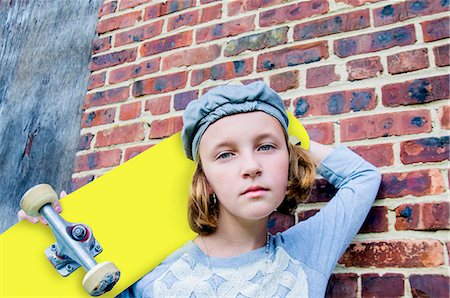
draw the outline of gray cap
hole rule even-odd
[[[191,101],[188,105],[183,115],[183,121],[182,138],[185,155],[192,160],[196,159],[201,137],[209,126],[216,121],[224,117],[234,114],[261,111],[266,113],[276,118],[287,132],[289,122],[284,105],[279,95],[265,83],[261,81],[258,81],[245,86],[230,84],[213,88],[197,100]]]

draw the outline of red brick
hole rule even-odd
[[[333,123],[331,122],[326,122],[328,123],[306,124],[304,126],[308,133],[309,137],[313,140],[322,144],[332,144],[335,142],[334,131]]]
[[[273,235],[275,235],[280,232],[282,232],[293,226],[295,224],[294,217],[293,215],[289,215],[281,214],[277,212],[273,212],[270,216],[269,220],[267,224],[268,231]]]
[[[440,123],[442,128],[445,129],[449,130],[450,128],[450,106],[445,106],[439,109]]]
[[[196,86],[209,79],[214,80],[228,80],[248,75],[253,72],[253,58],[247,58],[247,59],[217,64],[205,69],[195,70],[192,71],[191,82],[191,86]]]
[[[70,187],[69,192],[72,192],[76,190],[93,181],[94,180],[94,176],[93,175],[90,175],[86,176],[78,178],[72,178]]]
[[[152,147],[153,145],[149,144],[151,145],[144,145],[127,148],[126,147],[124,160],[127,161],[132,158],[138,155],[148,149]]]
[[[133,102],[135,103],[124,104],[120,106],[120,115],[119,119],[123,121],[127,120],[134,119],[140,116],[141,108],[141,102]]]
[[[328,1],[324,0],[312,0],[299,3],[265,11],[261,12],[259,18],[260,16],[259,26],[264,27],[271,26],[284,23],[286,22],[304,19],[318,14],[323,14],[328,12],[329,8]]]
[[[103,168],[113,167],[119,165],[121,157],[121,149],[112,149],[114,150],[101,151],[78,156],[76,157],[74,173],[92,170]]]
[[[168,22],[167,31],[171,31],[184,26],[193,26],[198,24],[200,19],[200,10],[194,10],[196,11],[191,11],[180,14],[169,18]]]
[[[87,150],[90,149],[91,143],[94,136],[93,134],[89,133],[85,134],[80,136],[77,148],[77,151]]]
[[[134,97],[136,97],[148,94],[157,94],[164,93],[172,91],[186,87],[187,72],[179,72],[177,73],[170,74],[163,76],[137,81],[133,84],[132,93]]]
[[[258,56],[257,65],[257,70],[258,72],[302,64],[305,64],[322,60],[328,58],[328,45],[326,41],[316,42],[308,44],[301,45],[283,48],[283,49],[261,54]]]
[[[84,101],[82,108],[85,109],[93,107],[100,106],[113,103],[121,102],[127,100],[129,96],[129,87],[118,87],[120,88],[111,89],[94,93],[87,94]]]
[[[101,69],[107,68],[129,62],[135,61],[137,56],[137,48],[133,48],[131,49],[127,49],[117,52],[115,52],[98,56],[92,58],[90,69],[91,71],[95,71]]]
[[[287,43],[287,37],[288,27],[282,27],[259,33],[250,35],[233,40],[229,41],[226,46],[224,53],[224,56],[234,56],[239,54],[248,50],[253,51],[257,51],[283,44]]]
[[[337,2],[342,2],[346,4],[348,4],[354,6],[359,6],[363,5],[367,3],[375,3],[384,0],[337,0]]]
[[[445,66],[449,66],[450,64],[450,52],[449,50],[450,46],[449,44],[445,44],[445,45],[434,47],[433,50],[435,57],[435,61],[436,65],[440,67]]]
[[[408,164],[420,162],[437,162],[444,161],[449,159],[449,136],[444,136],[439,138],[435,137],[405,141],[401,142],[401,147],[400,158],[404,164]]]
[[[345,113],[352,111],[370,110],[375,108],[376,104],[376,97],[374,89],[358,89],[356,90],[352,90],[340,91],[322,94],[306,96],[302,96],[294,101],[295,113],[296,117],[302,117],[322,115],[332,115]]]
[[[399,274],[387,273],[381,276],[378,274],[371,273],[369,274],[361,274],[362,284],[362,298],[371,297],[404,297],[404,279],[403,275]]]
[[[422,22],[421,24],[423,32],[424,41],[426,42],[430,42],[450,37],[450,17],[446,17],[444,18],[438,19]]]
[[[411,111],[373,115],[369,117],[367,116],[357,117],[341,120],[340,124],[341,130],[341,141],[350,141],[392,136],[399,136],[407,134],[413,134],[430,132],[432,127],[431,124],[431,116],[429,110],[417,110],[415,111]]]
[[[291,89],[295,89],[298,88],[299,84],[299,73],[298,69],[293,71],[289,71],[277,74],[270,76],[270,87],[274,90],[278,92],[283,92]]]
[[[443,245],[437,240],[392,240],[390,241],[353,242],[348,248],[339,261],[339,263],[347,267],[359,267],[368,268],[372,266],[379,268],[384,268],[388,267],[403,268],[437,267],[444,264]]]
[[[360,80],[369,78],[373,78],[377,76],[383,72],[383,67],[380,60],[380,57],[366,57],[368,58],[363,58],[350,61],[346,63],[346,67],[348,74],[348,80],[351,81]]]
[[[205,4],[215,2],[220,1],[222,0],[200,0],[201,5],[202,4]]]
[[[446,11],[449,9],[448,3],[444,1],[424,0],[409,0],[387,5],[373,10],[373,14],[374,22],[375,26],[380,26],[389,24],[398,23],[408,19],[420,16],[428,15]]]
[[[385,106],[394,106],[416,104],[420,104],[449,98],[449,93],[450,75],[439,76],[417,79],[399,83],[389,84],[382,87],[382,101]]]
[[[179,11],[195,6],[197,0],[168,0],[168,1],[160,3],[150,6],[145,9],[144,16],[144,20],[147,20],[155,18],[173,13]]]
[[[395,230],[441,230],[450,229],[450,207],[449,202],[434,202],[432,203],[408,204],[402,204],[395,209],[396,217]]]
[[[388,66],[388,70],[390,74],[397,74],[402,73],[409,72],[422,69],[429,67],[428,55],[428,51],[425,47],[424,49],[419,49],[400,53],[388,56],[387,59]]]
[[[413,297],[428,297],[445,298],[450,297],[450,281],[449,276],[440,275],[436,274],[431,274],[419,275],[413,274],[409,276],[409,281],[411,289],[411,293]]]
[[[161,138],[168,137],[182,130],[182,117],[172,117],[174,118],[170,118],[161,120],[155,120],[151,123],[150,130],[150,136],[148,136],[152,139],[157,139]]]
[[[332,199],[337,192],[337,189],[330,183],[323,179],[316,179],[314,183],[311,195],[308,199],[306,203],[328,202]]]
[[[119,126],[104,130],[98,132],[95,147],[104,147],[113,145],[122,144],[143,140],[145,136],[144,135],[144,128],[143,123],[136,123],[128,125]]]
[[[335,297],[336,298],[340,297],[351,298],[357,298],[357,290],[358,286],[357,282],[358,278],[356,274],[350,273],[344,273],[342,274],[332,274],[328,282],[327,288],[325,296],[327,298],[331,298]]]
[[[151,2],[151,0],[122,0],[120,1],[119,10],[123,10],[136,7],[137,6],[144,3]]]
[[[234,20],[197,29],[196,36],[196,43],[202,43],[223,38],[231,36],[235,36],[246,32],[253,31],[255,28],[254,20],[255,16],[249,16]]]
[[[135,24],[141,20],[141,13],[142,12],[138,11],[136,12],[132,12],[122,15],[105,19],[100,20],[97,28],[97,32],[100,34],[115,30],[134,26]]]
[[[168,70],[175,67],[187,66],[188,67],[192,65],[200,64],[208,62],[213,61],[219,57],[221,52],[221,48],[220,45],[215,44],[205,47],[193,48],[177,52],[164,57],[162,64],[162,70]]]
[[[102,4],[99,11],[98,16],[100,18],[104,16],[115,12],[117,8],[117,1],[113,1],[106,3]]]
[[[319,37],[362,29],[370,26],[370,19],[369,10],[366,9],[353,12],[327,17],[297,25],[294,28],[294,40],[304,40]]]
[[[192,31],[186,31],[181,33],[170,36],[160,39],[144,43],[140,48],[140,53],[142,57],[148,56],[165,52],[175,49],[185,47],[191,45],[192,41]]]
[[[156,98],[146,101],[145,107],[145,111],[149,111],[153,115],[161,115],[169,112],[170,110],[170,96],[164,96],[162,97]]]
[[[174,95],[174,103],[173,105],[175,110],[181,110],[185,109],[188,104],[192,101],[198,98],[198,90],[191,90],[193,91],[188,91],[180,93]]]
[[[298,222],[304,221],[308,219],[313,216],[321,210],[319,209],[310,209],[312,210],[307,210],[298,212],[297,215]]]
[[[134,28],[130,30],[119,33],[115,35],[115,45],[116,47],[131,43],[138,42],[158,36],[162,31],[162,27],[165,20],[160,20],[141,26]]]
[[[96,74],[91,74],[88,81],[88,90],[91,90],[99,87],[104,86],[106,78],[106,71],[104,71],[104,72]]]
[[[207,7],[201,10],[200,23],[202,23],[203,24],[213,20],[220,19],[222,15],[222,4],[217,4],[217,5],[209,7]]]
[[[307,73],[306,86],[308,88],[313,88],[318,87],[327,86],[333,82],[336,81],[340,80],[340,76],[339,75],[335,73],[335,65],[325,65],[327,66],[323,66],[312,68],[307,69]]]
[[[262,8],[271,6],[285,2],[284,0],[263,0],[265,1],[257,0],[232,0],[234,1],[229,1],[228,6],[228,16],[232,16],[241,14],[247,12],[256,10]]]
[[[93,111],[88,113],[84,112],[82,116],[82,123],[81,127],[84,128],[95,126],[112,123],[114,122],[115,112],[116,108],[106,108],[108,109],[104,109]]]
[[[377,167],[392,166],[394,162],[393,144],[373,144],[375,145],[359,146],[354,146],[350,148],[366,160]]]
[[[95,39],[93,42],[93,46],[92,53],[95,54],[111,49],[112,45],[111,44],[111,36],[107,36],[109,37],[99,38]]]
[[[377,197],[380,198],[396,198],[410,195],[413,196],[418,196],[437,195],[444,192],[445,188],[442,175],[438,169],[433,169],[429,170],[418,170],[413,172],[395,173],[387,173],[382,175],[382,181]]]
[[[391,48],[397,46],[403,46],[413,44],[416,42],[415,30],[413,24],[405,26],[383,31],[376,32],[344,38],[334,41],[334,53],[341,58],[359,54],[375,52]]]
[[[136,65],[131,65],[122,67],[111,71],[109,77],[109,84],[113,84],[125,81],[148,74],[158,72],[161,58],[157,57],[159,58],[154,58],[140,63]]]
[[[388,232],[388,208],[385,206],[376,206],[371,208],[362,226],[359,231],[359,233],[371,233]]]

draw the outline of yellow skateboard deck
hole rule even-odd
[[[61,200],[63,211],[61,215],[66,221],[86,224],[92,229],[94,236],[103,248],[102,252],[95,257],[96,262],[112,261],[119,269],[122,275],[114,288],[102,297],[112,297],[117,295],[159,264],[171,253],[197,235],[190,230],[187,220],[187,199],[191,177],[195,169],[195,164],[184,156],[180,132],[156,145],[90,183],[77,190]],[[62,277],[50,263],[44,253],[45,249],[56,241],[49,227],[42,225],[34,225],[28,222],[20,222],[0,235],[0,297],[90,297],[81,284],[86,271],[81,267],[67,277]],[[309,139],[305,129],[293,115],[289,114],[290,121],[289,134],[300,140],[303,148],[309,148]]]

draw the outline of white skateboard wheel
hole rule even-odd
[[[49,204],[53,204],[58,201],[58,197],[56,192],[50,185],[46,184],[39,184],[29,189],[22,197],[20,204],[21,207],[25,212],[28,216],[36,217],[39,216],[39,211],[44,205]]]
[[[111,290],[120,278],[120,272],[118,268],[111,262],[103,262],[95,266],[87,272],[83,280],[82,284],[86,291],[92,296],[99,296]]]

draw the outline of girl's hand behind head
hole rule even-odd
[[[25,220],[26,220],[34,224],[41,222],[41,223],[46,225],[48,224],[45,219],[41,216],[37,217],[33,217],[29,216],[21,209],[22,210],[19,210],[17,214],[19,222]],[[53,208],[59,213],[61,213],[62,212],[62,208],[60,202],[58,201],[54,204]],[[67,196],[67,193],[64,191],[63,190],[60,194],[60,198]]]

